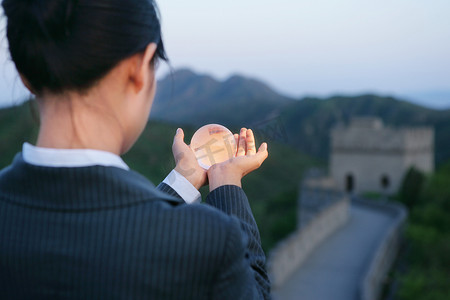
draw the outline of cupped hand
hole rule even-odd
[[[184,141],[184,132],[180,127],[177,131],[173,141],[172,150],[176,164],[175,170],[187,179],[192,185],[198,189],[206,184],[208,179],[207,175],[206,170],[199,166],[198,162],[195,155],[193,151]]]
[[[242,128],[239,134],[234,135],[238,147],[237,148],[236,156],[222,163],[215,164],[207,171],[210,189],[211,192],[219,186],[228,185],[234,185],[241,186],[241,179],[246,175],[259,168],[268,156],[267,144],[263,143],[256,152],[256,145],[254,135],[251,129]]]

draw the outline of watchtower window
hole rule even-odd
[[[346,191],[349,193],[353,192],[354,188],[354,176],[352,174],[348,174],[346,177]]]
[[[383,175],[381,178],[381,187],[384,189],[388,189],[390,186],[390,179],[387,175]]]

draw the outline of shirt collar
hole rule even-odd
[[[27,163],[38,166],[49,167],[85,167],[97,165],[104,166],[110,166],[128,170],[130,169],[125,162],[117,155],[113,153],[105,151],[89,149],[61,149],[45,148],[34,146],[28,143],[24,143],[22,151],[24,161]]]

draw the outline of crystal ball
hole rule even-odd
[[[236,156],[237,146],[235,139],[232,132],[224,126],[217,124],[209,124],[202,127],[196,131],[191,140],[190,147],[194,152],[200,166],[207,170],[214,164],[226,161]]]

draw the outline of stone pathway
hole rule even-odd
[[[389,226],[393,220],[392,217],[380,210],[372,209],[362,205],[353,203],[350,210],[350,217],[348,223],[319,246],[298,271],[280,288],[273,291],[274,300],[358,300],[358,293],[359,285],[379,243],[387,231]]]

